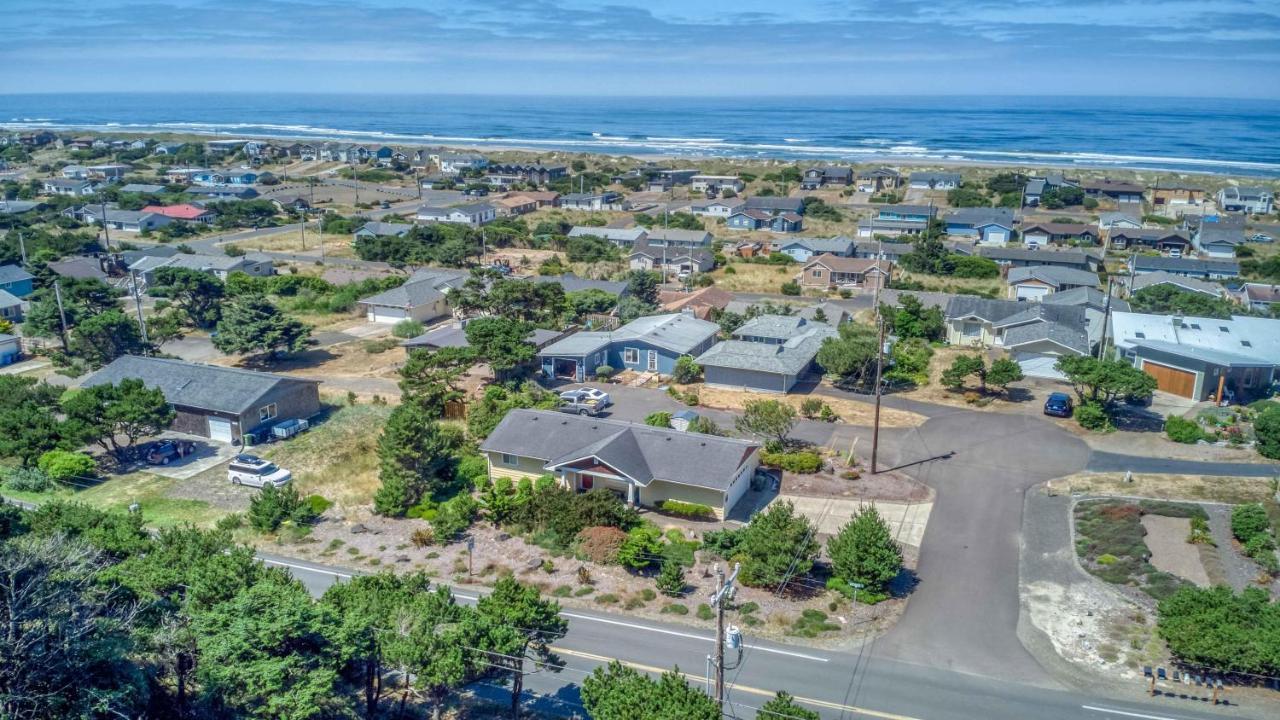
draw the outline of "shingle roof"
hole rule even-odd
[[[995,325],[1009,325],[1036,319],[1059,321],[1068,321],[1077,316],[1083,325],[1083,308],[1073,306],[1049,305],[1008,300],[990,299],[967,295],[958,295],[952,297],[947,304],[945,314],[948,319],[973,317],[988,321]]]
[[[842,236],[838,236],[830,238],[796,238],[782,243],[780,248],[785,249],[791,246],[798,246],[809,250],[814,253],[831,253],[839,255],[846,255],[852,252],[853,244],[852,239]]]
[[[793,315],[760,315],[745,322],[732,333],[737,337],[763,337],[779,339],[786,339],[798,335],[807,324],[803,318]]]
[[[1064,285],[1095,287],[1099,286],[1099,279],[1096,273],[1069,267],[1045,265],[1010,268],[1007,275],[1007,281],[1009,285],[1034,280],[1044,282],[1056,287]]]
[[[319,382],[294,377],[216,366],[191,363],[178,360],[125,355],[117,359],[85,379],[81,386],[90,387],[105,384],[115,384],[125,379],[141,379],[147,387],[160,389],[171,404],[239,415],[253,407],[263,395],[283,385],[294,384],[303,385]]]
[[[0,307],[8,308],[7,307],[21,306],[23,302],[21,299],[13,295],[6,290],[0,289]]]
[[[670,313],[639,318],[611,332],[581,332],[558,341],[542,351],[543,355],[574,356],[592,353],[612,343],[630,340],[641,341],[682,354],[688,354],[709,338],[713,337],[720,331],[717,324],[702,320],[685,313]]]
[[[619,421],[570,415],[553,411],[518,409],[508,413],[480,447],[482,451],[503,453],[542,460],[549,467],[593,456],[645,487],[655,480],[727,491],[743,462],[760,448],[758,444],[744,440],[684,432]]]
[[[967,225],[978,227],[986,225],[996,224],[1012,229],[1014,224],[1014,212],[1008,208],[958,208],[948,212],[945,216],[945,220],[948,224]]]
[[[0,265],[0,283],[14,283],[32,279],[35,277],[19,266],[10,264],[8,265]]]
[[[1041,298],[1040,303],[1059,305],[1078,305],[1101,311],[1106,307],[1107,297],[1105,293],[1093,287],[1086,287],[1082,286],[1056,292]],[[1126,300],[1114,296],[1109,300],[1112,311],[1128,311],[1130,306]]]
[[[360,233],[364,232],[371,233],[377,236],[401,236],[406,234],[411,230],[413,226],[408,224],[371,221],[362,226],[357,232]]]
[[[1131,290],[1135,292],[1148,287],[1166,284],[1170,284],[1184,289],[1217,297],[1221,297],[1223,292],[1222,286],[1208,281],[1177,275],[1164,271],[1156,271],[1134,276],[1131,280]]]
[[[647,240],[651,243],[658,241],[708,244],[712,238],[711,233],[704,230],[691,230],[676,228],[654,228],[649,231]]]
[[[834,328],[824,323],[803,321],[795,316],[762,316],[750,322],[765,320],[755,330],[749,329],[745,333],[741,327],[734,335],[739,336],[786,337],[785,341],[779,344],[737,340],[731,340],[718,343],[696,359],[698,365],[748,370],[786,375],[797,375],[805,370],[813,360],[825,340],[839,334]],[[780,327],[765,327],[773,324],[794,326],[789,329]],[[792,322],[772,322],[773,319]]]
[[[1002,343],[1007,349],[1037,342],[1050,341],[1081,354],[1089,353],[1090,343],[1086,331],[1081,327],[1058,322],[1037,322],[1009,328],[1003,333]]]
[[[464,327],[451,325],[439,328],[407,340],[400,344],[407,347],[430,347],[434,348],[455,347],[461,348],[470,347]],[[544,344],[560,335],[557,331],[542,329],[534,329],[528,338],[528,342],[536,347]]]
[[[1172,272],[1182,271],[1201,272],[1215,272],[1234,275],[1239,274],[1239,262],[1232,260],[1204,260],[1193,258],[1179,258],[1158,256],[1146,256],[1138,255],[1134,262],[1136,270],[1164,270]]]
[[[570,230],[568,237],[579,237],[588,236],[599,237],[614,242],[635,243],[645,236],[647,231],[642,227],[619,228],[576,226]]]
[[[532,282],[543,283],[559,283],[566,293],[589,289],[598,289],[613,295],[620,295],[627,290],[629,283],[625,281],[618,281],[596,280],[579,277],[571,273],[559,275],[541,275],[531,278]]]
[[[806,263],[805,267],[815,264],[821,264],[834,271],[856,273],[865,273],[877,267],[883,272],[887,272],[891,263],[887,260],[879,260],[871,258],[858,258],[840,257],[827,253],[812,258]]]
[[[1065,264],[1087,266],[1090,256],[1086,253],[1077,249],[1065,250],[1058,250],[1015,248],[1009,248],[993,246],[981,246],[976,249],[976,255],[998,261],[1002,260],[1013,261],[1033,261],[1039,264]]]
[[[746,199],[745,207],[749,209],[776,211],[789,211],[798,212],[803,209],[803,202],[801,198],[795,198],[771,196],[754,196]]]

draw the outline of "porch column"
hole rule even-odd
[[[634,507],[637,503],[637,496],[636,486],[632,483],[628,483],[627,490],[627,504]]]

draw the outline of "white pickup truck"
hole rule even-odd
[[[587,416],[595,416],[612,404],[609,394],[595,388],[585,387],[560,393],[560,411]]]

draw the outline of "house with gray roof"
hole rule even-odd
[[[1175,275],[1206,280],[1228,279],[1238,277],[1240,273],[1239,263],[1235,260],[1213,259],[1206,260],[1184,257],[1170,257],[1138,255],[1131,258],[1128,264],[1131,274],[1140,276],[1144,274],[1160,271]]]
[[[803,199],[797,198],[774,196],[755,196],[746,199],[741,209],[761,211],[773,216],[785,213],[793,213],[801,216],[804,212]]]
[[[241,272],[254,277],[264,277],[274,274],[273,261],[267,256],[256,253],[236,256],[175,253],[171,255],[159,254],[147,254],[138,256],[136,260],[128,265],[128,270],[142,280],[145,285],[154,284],[156,271],[163,267],[184,268],[212,274],[224,282],[232,272]]]
[[[539,352],[543,374],[549,378],[561,378],[580,383],[593,376],[602,365],[616,371],[623,369],[669,375],[679,357],[685,355],[696,357],[709,348],[715,341],[719,328],[718,324],[696,318],[692,313],[673,313],[641,317],[613,331],[580,332],[562,339]]]
[[[165,192],[166,188],[162,185],[133,183],[129,183],[120,187],[120,191],[126,193],[159,194]]]
[[[1251,214],[1268,214],[1272,212],[1274,199],[1274,194],[1268,189],[1261,187],[1243,187],[1229,186],[1220,190],[1217,194],[1217,203],[1219,208],[1226,212],[1239,212]]]
[[[922,171],[911,173],[909,177],[909,187],[913,189],[950,190],[960,187],[962,181],[961,174],[953,172],[935,172]]]
[[[1026,376],[1059,379],[1063,377],[1054,367],[1059,357],[1089,354],[1091,349],[1086,309],[1081,305],[1021,302],[1010,300],[993,300],[964,295],[952,297],[945,311],[948,341],[952,345],[980,348],[1004,348],[1021,367]]]
[[[650,246],[659,248],[663,247],[672,248],[699,249],[710,248],[714,238],[711,233],[704,230],[692,230],[677,228],[659,228],[655,227],[647,231],[647,236],[643,242]]]
[[[1194,400],[1223,399],[1245,402],[1268,393],[1272,385],[1280,376],[1280,320],[1246,316],[1234,316],[1228,319],[1118,312],[1113,314],[1111,335],[1118,355],[1156,379],[1158,390]]]
[[[6,290],[0,289],[0,319],[15,323],[21,322],[26,308],[26,303],[21,299]]]
[[[399,223],[392,223],[373,221],[366,223],[353,234],[355,239],[365,238],[388,237],[402,237],[408,234],[412,230],[413,226],[409,224]]]
[[[1199,253],[1206,257],[1216,259],[1234,259],[1236,247],[1246,244],[1246,239],[1243,218],[1234,218],[1224,217],[1213,221],[1207,218],[1201,219],[1196,226],[1193,235],[1193,243]]]
[[[432,350],[437,350],[445,348],[469,348],[470,344],[466,336],[466,321],[457,321],[404,341],[401,345],[408,348],[424,348]],[[540,349],[564,336],[565,332],[536,328],[530,334],[527,340],[528,344]]]
[[[8,200],[0,199],[0,215],[17,215],[37,209],[45,204],[41,202],[17,200]]]
[[[468,276],[462,271],[431,268],[418,271],[401,285],[359,300],[358,305],[363,306],[368,322],[393,324],[406,320],[424,322],[447,315],[451,312],[448,302],[448,294],[463,284]]]
[[[611,295],[620,296],[626,293],[629,287],[629,281],[620,281],[598,280],[580,277],[572,273],[567,273],[559,275],[539,275],[529,278],[532,282],[541,283],[558,283],[566,293],[592,289],[603,291]]]
[[[109,206],[104,209],[91,205],[86,205],[83,210],[83,215],[85,222],[100,225],[105,224],[112,230],[137,233],[157,229],[171,223],[173,219],[161,214],[152,212],[123,210]]]
[[[1009,298],[1016,300],[1039,300],[1053,293],[1078,287],[1097,288],[1100,284],[1098,275],[1092,272],[1069,267],[1041,265],[1010,268],[1006,276]]]
[[[1062,266],[1094,271],[1100,270],[1103,263],[1102,251],[1088,252],[1077,248],[1060,250],[1045,248],[1038,248],[979,246],[969,251],[957,246],[952,251],[961,254],[973,254],[990,259],[1002,266],[1015,267],[1042,265]]]
[[[981,245],[1002,245],[1011,239],[1015,224],[1015,217],[1012,209],[1006,208],[958,208],[948,212],[944,217],[948,236],[974,238]]]
[[[761,315],[749,320],[733,332],[733,339],[717,343],[695,360],[703,369],[705,381],[708,385],[773,392],[787,393],[798,382],[817,379],[822,375],[814,360],[825,339],[839,335],[835,328],[825,323],[809,320],[797,315]]]
[[[679,276],[702,272],[708,272],[714,268],[714,259],[710,250],[705,248],[669,247],[654,246],[646,242],[636,245],[628,257],[629,267],[633,270],[651,270],[671,272]]]
[[[647,230],[643,227],[638,226],[625,228],[620,228],[585,226],[574,226],[569,232],[568,237],[596,237],[607,240],[619,246],[628,248],[644,240],[647,236]]]
[[[19,298],[23,298],[33,293],[35,277],[20,266],[12,264],[0,265],[0,290],[6,291]]]
[[[1115,250],[1153,249],[1163,254],[1179,257],[1190,254],[1192,243],[1185,231],[1160,228],[1136,228],[1114,227],[1108,232],[1108,245]]]
[[[488,460],[490,478],[533,479],[550,474],[560,486],[573,491],[607,490],[621,495],[629,505],[659,507],[666,499],[709,506],[718,518],[724,518],[744,495],[759,464],[760,445],[755,442],[606,419],[577,416],[546,410],[519,409],[510,411],[479,447]]]
[[[1169,285],[1185,291],[1194,292],[1217,298],[1222,298],[1226,296],[1226,289],[1220,284],[1159,270],[1131,276],[1127,281],[1130,295],[1146,288],[1164,285]]]
[[[830,238],[798,238],[774,242],[774,250],[789,255],[798,262],[804,263],[815,256],[827,253],[841,257],[853,257],[853,240],[843,235]]]
[[[306,419],[320,411],[318,388],[320,381],[226,367],[185,362],[180,360],[127,355],[116,359],[84,380],[81,387],[116,384],[125,379],[140,379],[148,388],[159,389],[177,413],[171,430],[238,445],[256,429],[289,419]]]

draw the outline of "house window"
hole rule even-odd
[[[259,409],[259,417],[260,423],[274,419],[277,415],[277,405],[273,403]]]
[[[639,361],[638,348],[624,348],[624,364],[637,364]]]
[[[967,322],[963,324],[963,335],[966,337],[977,337],[981,335],[981,327],[979,323]]]
[[[501,461],[503,465],[511,466],[515,467],[518,463],[516,456],[504,453],[501,453]]]
[[[822,277],[822,270],[818,269],[811,270],[811,277],[818,278]]]

